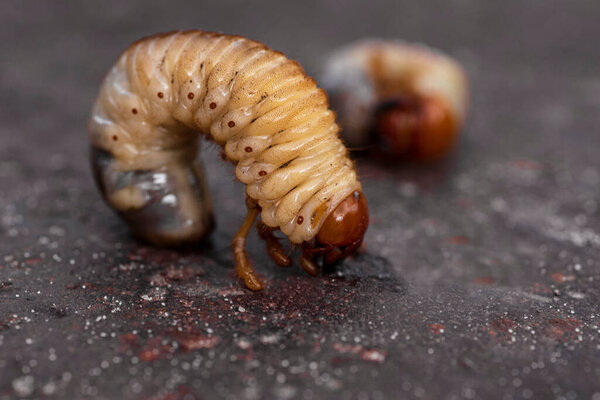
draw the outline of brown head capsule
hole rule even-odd
[[[329,60],[323,80],[325,88],[330,95],[333,107],[338,114],[346,141],[352,147],[373,149],[378,155],[383,154],[395,159],[410,159],[420,161],[429,161],[441,158],[451,149],[464,122],[468,100],[468,84],[466,76],[461,67],[451,58],[421,46],[405,44],[397,41],[383,41],[371,40],[351,45],[335,53]]]
[[[368,207],[366,199],[361,191],[355,191],[349,195],[327,216],[316,237],[317,241],[323,248],[326,263],[332,263],[348,255],[353,253],[358,249],[362,242],[369,223],[369,216]]]
[[[237,274],[251,290],[259,290],[263,287],[245,253],[245,241],[255,220],[259,218],[259,234],[265,241],[269,255],[279,266],[291,265],[289,254],[280,245],[273,231],[280,230],[290,241],[304,250],[299,263],[310,275],[318,272],[311,255],[322,250],[328,263],[352,253],[360,244],[368,223],[368,209],[354,167],[340,138],[334,113],[328,109],[327,96],[297,63],[255,41],[239,37],[198,31],[185,31],[152,36],[136,42],[125,51],[107,75],[96,100],[89,125],[94,173],[98,185],[106,200],[129,224],[134,233],[145,240],[158,244],[173,244],[201,240],[210,233],[212,226],[212,205],[204,181],[204,173],[197,160],[199,137],[204,136],[213,140],[222,147],[223,158],[236,164],[236,177],[246,185],[246,216],[233,240],[233,248]],[[134,118],[131,104],[144,104],[151,108],[151,112],[139,112]],[[110,140],[117,132],[119,141]],[[204,89],[197,91],[194,82]]]

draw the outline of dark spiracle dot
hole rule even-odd
[[[304,220],[303,216],[298,216],[297,219],[297,224],[300,225],[302,224]]]
[[[228,124],[229,127],[231,128],[235,126],[235,122],[233,121],[229,121]]]
[[[158,91],[157,96],[162,99],[164,97],[164,93],[163,92],[159,92]]]
[[[138,112],[139,111],[135,108],[131,108],[133,109],[131,110],[133,114],[137,114]]]
[[[246,147],[245,148],[245,152],[249,153],[253,151],[252,147],[248,146]]]
[[[259,172],[259,176],[264,176],[268,173],[266,171],[262,170],[260,171]]]
[[[188,99],[192,100],[194,97],[194,93],[190,92],[189,92],[187,96],[188,98]]]
[[[218,106],[217,105],[215,102],[211,102],[209,106],[211,110],[212,109],[214,109]]]
[[[117,135],[113,135],[112,137],[113,141],[117,141],[118,139]]]

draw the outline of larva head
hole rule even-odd
[[[440,158],[446,154],[452,146],[457,135],[458,128],[456,120],[446,104],[442,101],[433,97],[408,97],[404,96],[384,102],[375,113],[374,131],[378,149],[391,156],[409,158],[419,161],[431,161]]]
[[[326,249],[325,258],[325,263],[331,263],[352,253],[359,247],[362,242],[369,223],[369,215],[367,202],[365,197],[361,191],[357,190],[349,195],[327,216],[316,237],[317,242]]]

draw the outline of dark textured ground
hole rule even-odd
[[[434,1],[389,5],[372,1],[275,3],[271,5],[237,1],[187,2],[176,8],[157,1],[49,2],[38,1],[2,2],[0,10],[0,399],[31,397],[126,399],[325,399],[472,398],[497,399],[600,399],[600,203],[600,55],[598,46],[600,5],[597,1]],[[143,35],[178,28],[199,28],[237,33],[259,39],[299,60],[313,74],[329,49],[362,36],[402,37],[439,47],[457,57],[469,71],[474,96],[470,121],[455,154],[440,165],[389,169],[361,160],[359,166],[372,214],[366,252],[316,280],[297,268],[279,269],[270,262],[256,237],[250,241],[250,255],[261,274],[271,283],[263,293],[249,293],[234,280],[229,242],[243,216],[243,187],[233,180],[232,171],[211,152],[205,157],[217,206],[218,228],[208,245],[182,252],[151,248],[137,243],[101,200],[92,182],[87,162],[86,118],[103,74],[128,43]]]

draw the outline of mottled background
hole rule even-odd
[[[598,152],[600,144],[600,3],[596,1],[320,1],[212,1],[139,1],[4,1],[0,11],[0,399],[27,397],[126,399],[459,399],[600,399],[600,259],[600,170]],[[102,202],[92,182],[87,161],[86,119],[103,75],[127,44],[143,35],[181,28],[198,28],[239,34],[260,40],[300,61],[310,73],[317,74],[323,58],[334,47],[365,36],[398,37],[439,47],[462,61],[472,80],[472,109],[466,130],[453,156],[436,165],[384,167],[360,158],[359,167],[371,209],[372,222],[366,237],[366,252],[319,277],[310,279],[300,268],[278,269],[266,256],[263,245],[253,236],[249,255],[269,285],[263,293],[251,293],[236,283],[229,243],[244,215],[243,188],[212,148],[204,156],[217,206],[218,227],[209,243],[183,251],[155,249],[134,241],[125,227]]]

